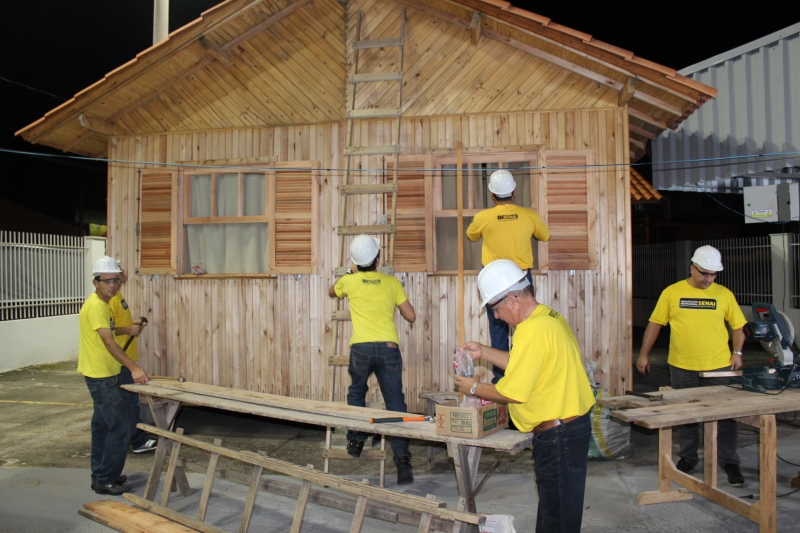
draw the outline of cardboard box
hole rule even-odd
[[[477,408],[457,407],[453,401],[446,404],[436,404],[435,434],[456,436],[468,438],[479,438],[491,434],[507,427],[508,423],[507,405],[493,404]]]

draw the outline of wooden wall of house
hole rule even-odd
[[[336,303],[326,295],[338,255],[336,232],[339,214],[339,169],[343,168],[344,123],[119,137],[110,142],[109,191],[109,250],[132,274],[123,291],[136,316],[145,314],[150,320],[139,346],[144,368],[151,374],[182,376],[191,381],[313,399],[330,400],[328,356],[333,354],[334,323],[330,319]],[[138,170],[179,161],[259,157],[276,156],[282,161],[320,160],[323,170],[320,189],[320,270],[314,275],[280,275],[265,279],[177,279],[172,276],[133,276],[138,260],[137,218]],[[574,329],[584,357],[600,364],[595,377],[611,393],[622,393],[630,376],[630,201],[629,196],[627,114],[624,108],[547,112],[528,112],[406,119],[401,126],[401,146],[404,154],[422,154],[434,149],[452,148],[457,140],[471,146],[541,145],[546,149],[591,149],[596,166],[596,233],[598,268],[592,271],[552,271],[536,278],[538,300],[562,312]],[[409,409],[419,411],[423,407],[416,398],[421,390],[451,390],[452,356],[457,340],[456,277],[417,273],[398,274],[418,315],[412,326],[397,315]],[[487,322],[479,303],[475,276],[468,276],[465,289],[466,338],[488,342]],[[358,224],[376,224],[382,208],[374,201],[354,204],[353,219]],[[376,121],[360,131],[371,136],[371,144],[389,144],[378,138],[391,130],[389,121]],[[334,399],[343,402],[349,380],[345,367],[337,367]],[[375,159],[362,162],[373,169],[381,163]],[[372,385],[373,401],[378,397],[376,383]],[[365,173],[364,180],[375,179],[374,173]]]

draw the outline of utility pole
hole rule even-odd
[[[153,33],[153,44],[156,44],[167,39],[169,31],[168,21],[169,15],[169,0],[154,0]]]

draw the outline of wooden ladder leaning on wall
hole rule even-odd
[[[362,20],[362,11],[357,14],[355,39],[353,43],[353,75],[348,78],[352,93],[347,112],[345,157],[346,163],[344,183],[339,187],[340,196],[340,223],[337,228],[338,240],[338,266],[333,273],[337,277],[345,275],[350,263],[349,250],[345,249],[345,238],[361,234],[386,236],[388,243],[388,254],[384,254],[384,265],[377,269],[384,274],[394,275],[394,256],[396,209],[400,144],[400,125],[402,114],[403,61],[404,52],[406,9],[402,7],[399,38],[368,40],[361,40]],[[348,198],[354,195],[379,195],[383,200],[384,208],[390,207],[390,216],[383,216],[383,224],[371,225],[351,225],[348,215]],[[378,118],[394,118],[393,139],[396,144],[373,146],[353,146],[354,130],[357,121]],[[384,183],[372,184],[354,183],[354,177],[353,158],[374,155],[393,156],[391,181],[384,179]],[[361,84],[367,84],[393,81],[397,88],[396,108],[356,108],[357,87]],[[359,73],[359,54],[361,50],[379,49],[396,48],[398,52],[398,70],[393,72]],[[339,353],[339,347],[345,322],[350,320],[350,312],[343,309],[343,300],[337,299],[337,307],[331,319],[335,322],[334,349],[337,353],[329,358],[331,380],[330,381],[331,400],[334,401],[337,368],[349,365],[349,355]],[[345,448],[331,448],[332,428],[328,427],[324,452],[324,472],[328,474],[330,459],[356,459],[347,454]],[[386,450],[385,436],[381,436],[380,450],[363,450],[360,459],[380,460],[380,487],[384,487]],[[391,195],[390,206],[386,204],[387,195]]]

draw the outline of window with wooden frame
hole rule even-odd
[[[591,169],[591,150],[544,150],[536,152],[504,152],[466,153],[462,155],[463,225],[465,232],[476,212],[495,206],[488,191],[488,180],[494,169],[505,168],[511,172],[517,184],[515,204],[535,209],[551,231],[551,240],[543,243],[532,238],[535,266],[538,270],[596,269],[594,226],[594,175]],[[458,266],[457,243],[457,183],[456,154],[450,153],[445,155],[434,154],[401,156],[398,179],[397,231],[395,249],[395,271],[455,272]],[[475,272],[481,269],[481,241],[471,242],[463,233],[465,270]]]
[[[168,253],[163,237],[157,242],[141,233],[142,267],[145,267],[145,257],[157,256],[163,264],[170,255],[176,258],[168,272],[163,267],[159,273],[175,273],[184,274],[205,272],[209,275],[256,275],[316,272],[318,239],[319,164],[316,160],[269,164],[269,169],[252,167],[226,168],[211,172],[207,169],[189,168],[179,171],[181,186],[173,186],[169,192],[174,196],[170,213],[171,231],[175,233]],[[159,173],[142,172],[142,227],[144,231],[144,214],[155,208],[145,192],[155,186]],[[162,195],[168,194],[161,186]],[[140,269],[144,273],[155,273]]]

